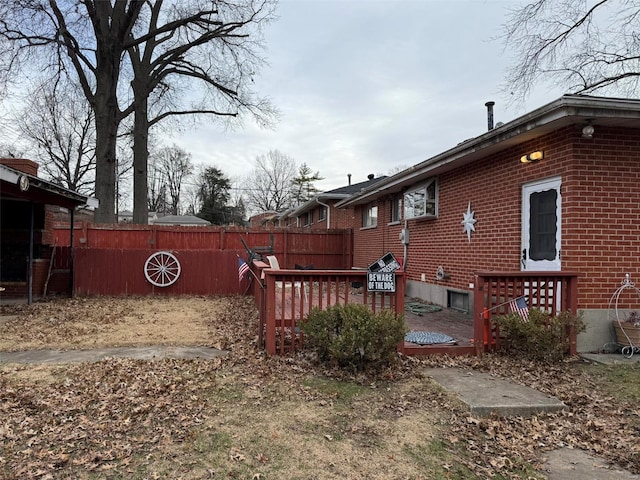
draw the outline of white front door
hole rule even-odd
[[[542,271],[561,271],[561,265],[561,181],[560,177],[556,177],[523,185],[521,260],[521,270]]]

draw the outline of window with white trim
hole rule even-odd
[[[326,212],[327,208],[323,206],[320,206],[319,211],[319,216],[318,220],[321,221],[326,219]]]
[[[371,204],[366,206],[363,210],[362,227],[364,228],[377,226],[377,220],[378,208],[376,204]]]
[[[405,192],[404,197],[404,211],[406,219],[410,219],[422,217],[433,217],[437,216],[437,184],[436,179],[431,179],[429,182],[417,188]]]
[[[402,195],[394,195],[391,200],[391,222],[400,222],[402,218]]]
[[[306,212],[304,216],[304,226],[310,226],[313,222],[313,210]]]

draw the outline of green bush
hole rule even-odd
[[[555,317],[537,308],[529,309],[528,321],[523,321],[521,317],[515,312],[493,318],[498,323],[501,339],[501,351],[508,354],[536,361],[556,362],[562,359],[569,351],[569,334],[570,328],[575,329],[576,334],[585,329],[581,315],[576,315],[568,311],[562,312]]]
[[[344,368],[359,370],[379,368],[390,364],[397,358],[396,351],[397,344],[402,341],[407,330],[404,317],[388,310],[384,310],[374,313],[367,305],[358,304],[333,305],[324,310],[314,307],[302,324],[302,330],[310,346],[316,350],[321,359],[333,362]]]

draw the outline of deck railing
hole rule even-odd
[[[476,274],[474,289],[474,334],[477,355],[495,350],[499,347],[500,335],[497,325],[493,318],[497,315],[503,315],[511,312],[510,302],[521,297],[527,298],[528,308],[538,308],[545,311],[553,316],[564,311],[577,312],[577,284],[578,274],[574,272],[531,272],[480,272]],[[567,332],[571,354],[576,354],[576,332],[571,329]],[[482,342],[476,341],[483,338]]]
[[[364,303],[374,310],[391,309],[397,314],[403,314],[406,276],[403,272],[396,272],[396,293],[368,292],[364,285],[367,271],[323,270],[272,270],[264,262],[254,261],[252,270],[256,276],[251,287],[259,309],[259,324],[258,339],[260,346],[270,354],[282,354],[299,351],[304,347],[304,336],[299,325],[314,306],[323,309],[335,304]],[[476,276],[474,288],[474,347],[438,346],[407,347],[402,341],[397,350],[408,355],[450,354],[481,355],[499,348],[500,332],[493,317],[511,312],[509,302],[520,297],[525,297],[530,308],[539,308],[553,315],[566,311],[577,312],[577,286],[578,274],[573,272],[478,272]],[[576,354],[576,331],[567,330],[571,354]]]
[[[405,277],[403,272],[396,272],[396,292],[369,292],[365,286],[367,271],[357,270],[272,270],[264,262],[253,261],[253,270],[256,275],[252,287],[260,313],[258,337],[259,342],[269,354],[282,354],[302,350],[304,343],[304,337],[300,324],[313,308],[325,309],[335,304],[360,303],[368,305],[374,312],[387,308],[398,314],[404,314]]]

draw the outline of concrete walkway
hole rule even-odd
[[[59,364],[89,362],[97,362],[109,357],[128,358],[148,360],[163,358],[176,358],[193,359],[198,358],[209,359],[225,355],[229,352],[209,347],[185,347],[163,346],[153,346],[149,347],[122,347],[87,350],[39,350],[8,352],[0,352],[0,362],[27,364]]]
[[[456,393],[462,402],[467,405],[472,415],[479,416],[488,416],[494,413],[501,416],[530,416],[540,413],[557,411],[566,408],[564,404],[556,398],[547,396],[531,388],[516,384],[507,380],[497,378],[486,373],[450,368],[429,368],[424,372],[446,390]]]
[[[626,471],[616,469],[607,464],[602,460],[595,457],[581,450],[566,448],[551,451],[547,456],[544,468],[548,480],[640,480],[640,476],[632,474]]]
[[[455,394],[469,409],[470,413],[481,417],[494,413],[503,416],[511,416],[515,415],[528,416],[541,412],[555,411],[566,407],[563,403],[554,397],[547,396],[533,389],[516,384],[510,381],[496,378],[482,372],[474,372],[452,368],[429,368],[424,373],[446,390]],[[544,471],[548,480],[640,480],[640,476],[626,471],[617,469],[584,451],[567,448],[562,448],[551,452],[545,456]],[[617,354],[588,354],[582,356],[590,362],[611,365],[636,363],[640,361],[640,355],[635,355],[630,358]]]

